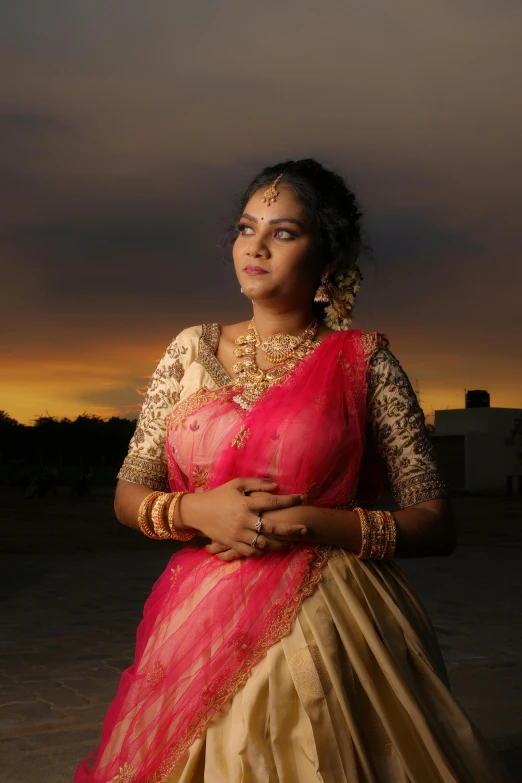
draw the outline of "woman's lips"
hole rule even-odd
[[[252,276],[267,274],[268,272],[267,270],[260,268],[262,267],[251,265],[247,265],[244,269],[244,271],[247,275]]]

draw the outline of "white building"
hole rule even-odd
[[[511,435],[516,420],[522,412],[518,409],[504,408],[478,407],[448,410],[439,410],[435,412],[435,432],[432,438],[438,457],[440,467],[451,489],[461,489],[472,492],[522,494],[522,459],[518,455],[522,450],[520,442],[516,444]]]

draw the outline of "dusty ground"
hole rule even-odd
[[[64,491],[60,496],[27,501],[13,490],[3,490],[1,495],[2,525],[0,572],[2,602],[2,631],[0,653],[0,750],[2,761],[1,783],[71,783],[76,762],[97,743],[103,714],[116,688],[121,671],[131,662],[135,631],[145,599],[172,552],[172,545],[149,541],[117,524],[112,517],[110,493],[106,491],[76,502]],[[455,506],[461,529],[461,545],[453,557],[403,561],[401,565],[423,599],[436,626],[450,674],[454,692],[518,780],[522,779],[522,504],[514,499],[455,498]]]

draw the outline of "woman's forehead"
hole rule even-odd
[[[306,209],[296,197],[293,191],[288,187],[284,185],[278,184],[277,189],[279,193],[275,201],[269,205],[262,201],[263,195],[268,186],[264,186],[258,189],[251,197],[244,208],[244,212],[260,220],[265,220],[276,218],[295,218],[300,220],[304,223],[309,222]]]

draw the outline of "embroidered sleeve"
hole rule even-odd
[[[368,366],[368,423],[371,436],[386,466],[391,489],[395,502],[400,509],[431,499],[447,496],[447,487],[438,469],[433,447],[426,430],[424,416],[407,375],[394,355],[385,348],[378,348],[371,357]]]
[[[184,351],[176,339],[171,342],[157,366],[150,380],[134,434],[130,441],[128,453],[118,474],[118,478],[134,483],[146,485],[156,490],[169,490],[165,450],[165,433],[167,416],[178,401],[180,396],[179,385],[184,373],[181,356]]]

